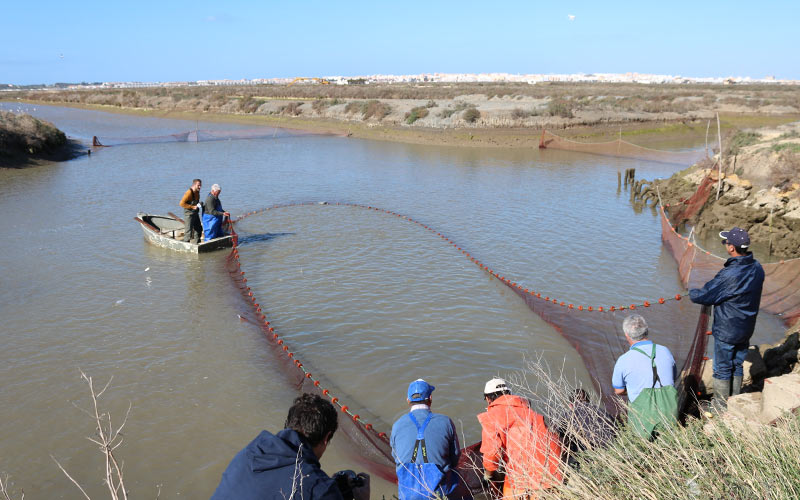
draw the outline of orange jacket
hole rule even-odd
[[[482,442],[480,450],[483,455],[483,467],[488,472],[495,472],[502,466],[505,471],[506,486],[516,491],[547,489],[562,480],[559,469],[561,452],[558,436],[547,429],[542,416],[532,410],[525,399],[514,395],[502,395],[488,405],[488,411],[477,416],[482,426]]]
[[[183,208],[186,210],[192,210],[194,206],[196,206],[199,201],[200,192],[194,192],[190,187],[183,196],[179,204]]]

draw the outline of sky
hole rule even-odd
[[[716,0],[623,2],[539,0],[517,1],[331,1],[193,1],[174,0],[125,2],[85,0],[80,2],[42,0],[34,2],[2,0],[0,10],[0,83],[27,84],[88,81],[193,81],[201,79],[243,79],[306,76],[442,73],[645,73],[703,77],[750,76],[800,80],[800,1],[720,1]]]

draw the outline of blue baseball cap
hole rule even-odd
[[[734,227],[729,231],[723,231],[719,233],[719,236],[724,239],[726,244],[730,244],[740,248],[747,248],[750,244],[750,238],[748,232],[738,227]]]
[[[436,388],[422,379],[418,379],[410,383],[408,390],[407,397],[410,402],[420,402],[429,399],[432,393]]]

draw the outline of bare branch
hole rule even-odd
[[[55,462],[59,468],[66,476],[70,481],[72,481],[81,492],[87,500],[92,500],[80,485],[64,468],[58,461],[55,457],[51,455],[51,457]]]

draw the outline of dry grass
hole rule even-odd
[[[49,153],[66,144],[66,136],[51,123],[33,117],[27,114],[17,114],[0,110],[0,156],[20,153],[24,154],[33,155],[40,153]]]
[[[686,499],[715,498],[738,499],[781,499],[800,498],[800,416],[790,416],[775,426],[748,426],[740,421],[718,417],[709,422],[690,419],[685,426],[677,426],[664,430],[654,442],[645,441],[623,426],[609,445],[592,448],[591,436],[583,442],[587,449],[575,455],[578,468],[564,466],[565,481],[543,494],[539,498],[608,500],[625,499]],[[577,387],[561,374],[552,375],[550,369],[538,362],[529,363],[527,369],[512,379],[518,393],[530,397],[541,412],[550,417],[561,414],[571,395]],[[602,410],[598,409],[597,418],[602,417]]]

